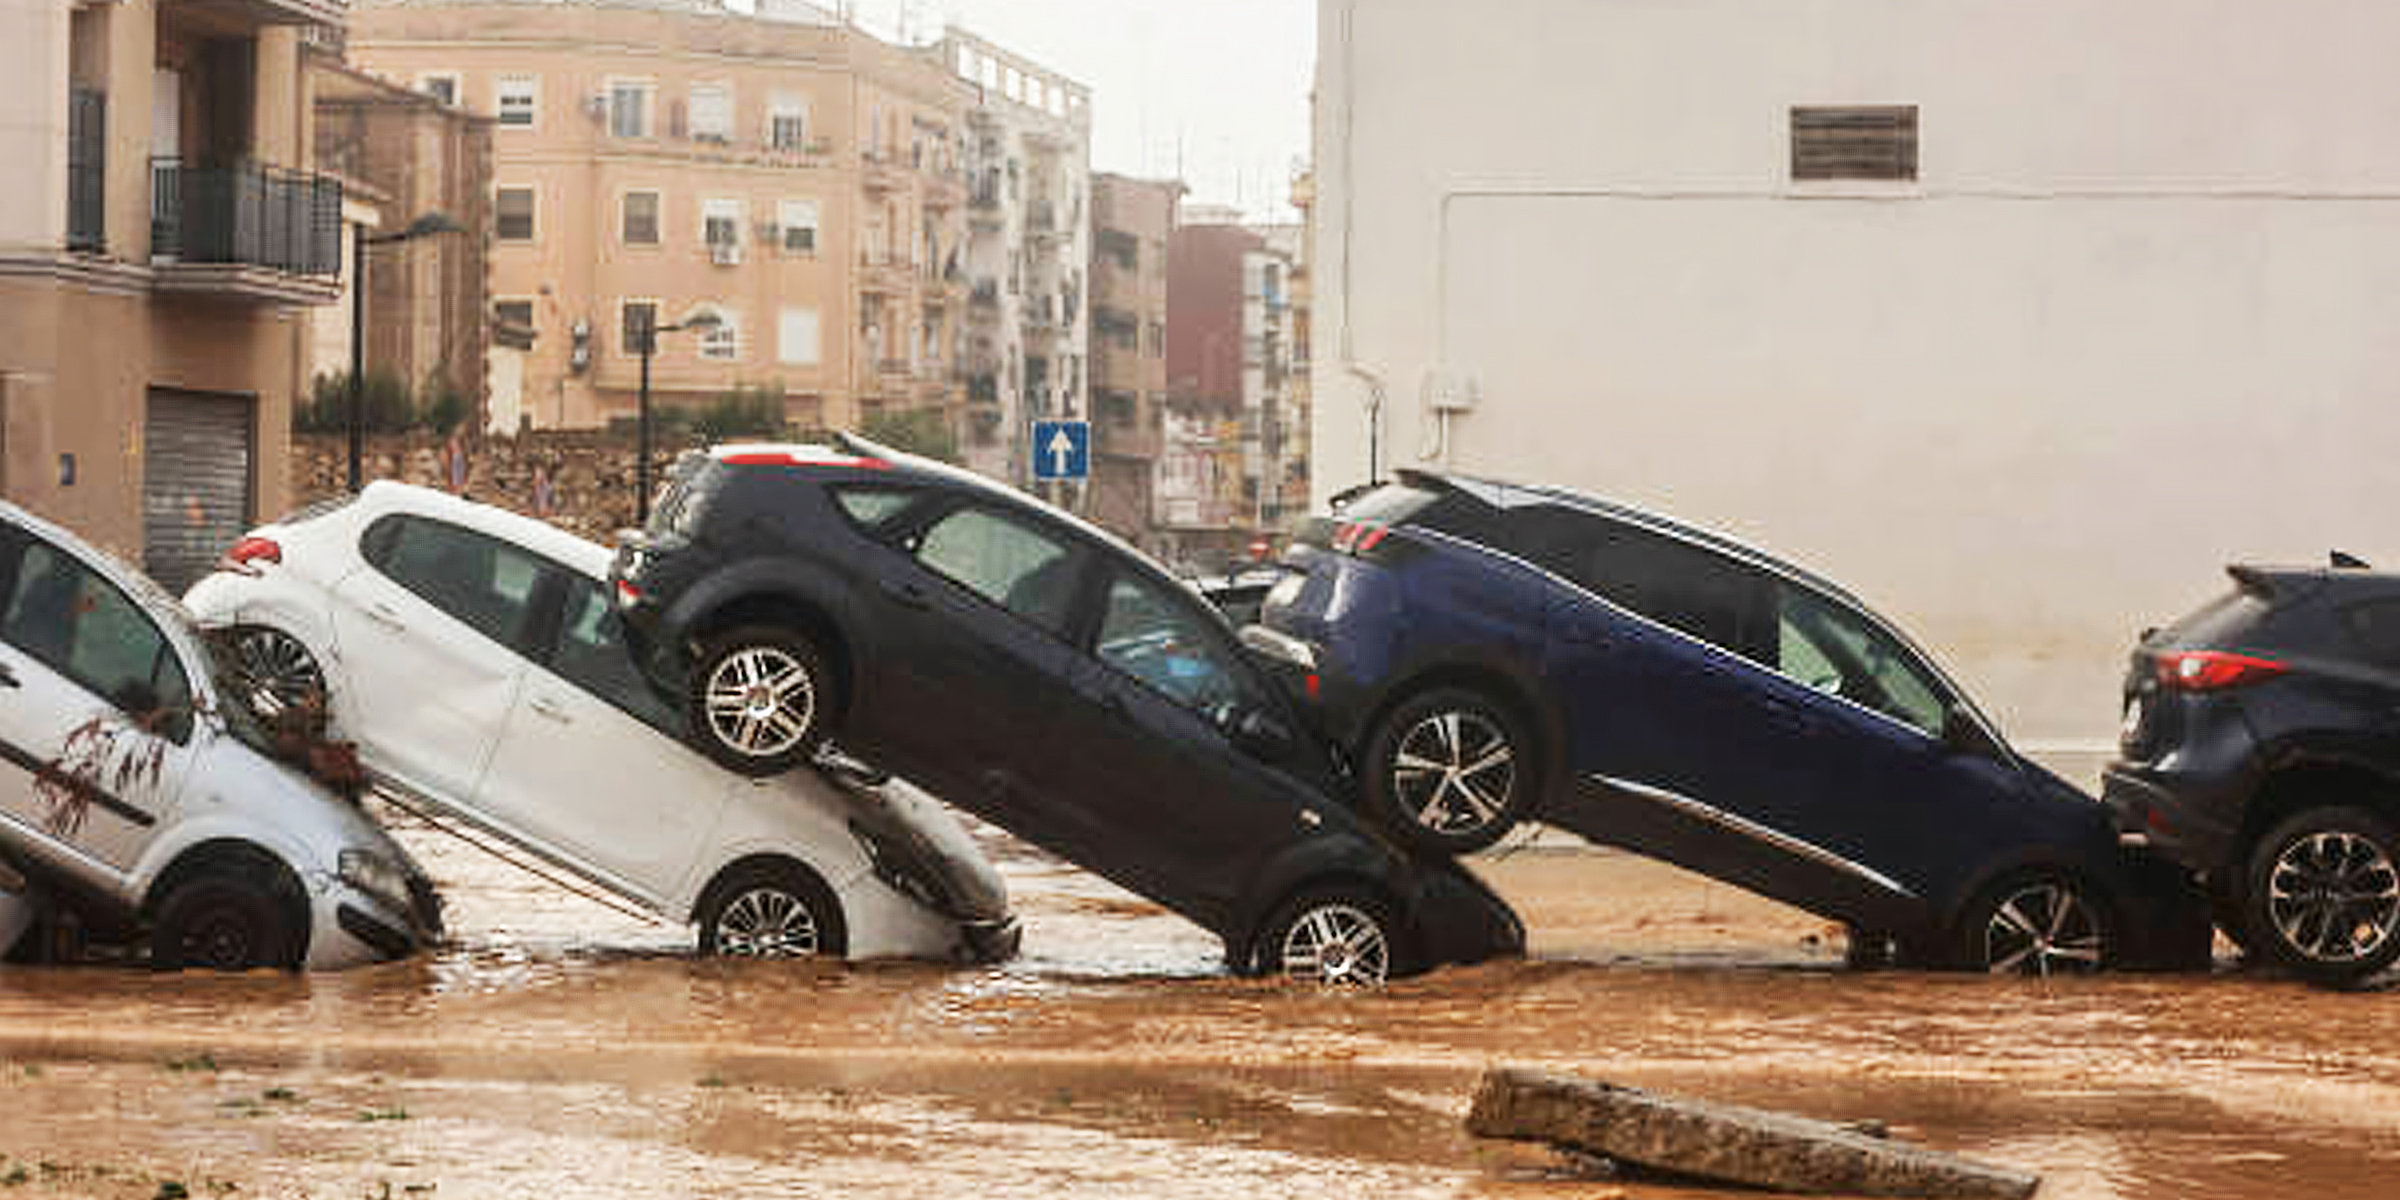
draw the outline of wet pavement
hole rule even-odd
[[[430,958],[335,976],[158,976],[119,968],[0,969],[0,1195],[154,1197],[171,1181],[193,1196],[1081,1196],[1666,1197],[1728,1194],[1582,1176],[1546,1150],[1475,1143],[1459,1123],[1483,1067],[1511,1063],[1839,1120],[1883,1119],[1899,1136],[2045,1173],[2044,1197],[2387,1197],[2400,1193],[2400,999],[2387,991],[2332,994],[2228,967],[2210,975],[2035,982],[1841,969],[1839,934],[1813,919],[1652,863],[1545,839],[1475,864],[1528,920],[1530,960],[1441,972],[1366,996],[1225,978],[1215,940],[1179,920],[992,835],[1028,930],[1022,958],[990,968],[723,963],[690,958],[688,931],[610,913],[429,835],[409,837],[447,887],[457,944]]]

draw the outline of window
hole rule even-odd
[[[531,76],[502,76],[496,82],[495,105],[497,124],[504,128],[511,127],[530,128],[535,126],[538,101],[538,80]]]
[[[460,76],[453,72],[424,73],[418,77],[418,90],[445,105],[454,107],[458,105],[460,92]]]
[[[1882,713],[1937,739],[1942,733],[1949,707],[1943,690],[1906,647],[1856,613],[1802,587],[1787,583],[1780,585],[1779,653],[1775,665],[1782,673],[1802,683]]]
[[[494,302],[495,324],[529,330],[534,328],[534,302],[530,299],[501,299]]]
[[[811,308],[784,308],[779,315],[777,356],[784,365],[816,366],[821,360],[821,324],[818,310]]]
[[[796,152],[804,150],[807,128],[807,108],[805,102],[794,96],[779,93],[770,103],[768,115],[768,141],[774,150]]]
[[[787,253],[808,255],[816,253],[819,216],[819,206],[815,200],[785,200],[778,204],[778,223],[781,248]]]
[[[505,242],[528,242],[534,239],[536,232],[536,194],[532,187],[514,187],[504,186],[497,189],[496,208],[496,238]]]
[[[1240,675],[1207,624],[1189,607],[1148,581],[1119,577],[1110,587],[1094,652],[1101,661],[1191,709],[1202,712],[1241,701]]]
[[[692,85],[689,101],[689,128],[692,139],[723,143],[731,141],[733,120],[733,100],[730,87],[712,83]]]
[[[1604,598],[1681,633],[1759,662],[1770,662],[1773,631],[1766,613],[1766,582],[1755,571],[1710,550],[1667,536],[1579,513],[1546,510],[1541,521],[1527,520],[1538,560]]]
[[[849,518],[862,527],[872,527],[895,515],[907,507],[919,494],[915,489],[881,486],[841,486],[832,489],[835,501]]]
[[[739,322],[733,314],[720,309],[702,310],[716,318],[715,323],[699,330],[698,352],[700,357],[712,361],[735,361],[739,355]]]
[[[1018,521],[978,508],[966,508],[943,517],[920,535],[913,552],[925,566],[1053,634],[1063,631],[1072,601],[1075,559],[1063,543]]]
[[[618,138],[642,138],[651,136],[651,107],[652,85],[642,81],[616,81],[609,84],[608,97],[609,135]]]
[[[191,697],[188,678],[172,644],[146,614],[114,585],[67,554],[42,541],[22,541],[0,613],[0,639],[132,716],[160,716],[159,733],[180,744],[189,734]],[[10,539],[0,532],[0,548],[9,547]],[[0,560],[0,574],[10,565]]]
[[[392,580],[480,634],[512,650],[521,646],[536,584],[543,571],[541,560],[494,537],[424,518],[397,516],[380,519],[362,538],[362,550],[368,562]]]
[[[742,202],[738,199],[714,198],[703,201],[703,240],[709,247],[739,245],[742,216]]]
[[[674,737],[683,737],[684,727],[678,706],[661,697],[638,669],[627,643],[620,617],[599,584],[579,575],[567,578],[561,622],[549,665],[552,672],[640,721]]]
[[[657,245],[660,241],[660,219],[661,197],[657,191],[628,191],[623,197],[621,223],[621,241],[627,245]]]
[[[1913,181],[1918,177],[1918,115],[1916,106],[1881,106],[1873,107],[1795,107],[1790,110],[1791,175],[1794,181],[1860,180]]]
[[[621,307],[621,343],[623,353],[629,356],[640,355],[647,333],[655,328],[658,304],[653,300],[625,300]]]

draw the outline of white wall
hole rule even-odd
[[[2023,742],[2104,741],[2113,731],[2125,653],[2139,628],[2177,615],[2217,589],[2227,559],[2317,560],[2333,545],[2400,567],[2400,232],[2400,6],[2352,0],[2265,4],[2178,0],[1498,0],[1321,0],[1314,469],[1318,501],[1368,474],[1367,371],[1386,385],[1380,461],[1570,484],[1720,528],[1827,573],[1910,627]],[[1921,179],[1916,185],[1791,185],[1785,131],[1792,104],[1917,104]],[[1472,383],[1480,400],[1442,439],[1422,399],[1429,377]]]

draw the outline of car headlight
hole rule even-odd
[[[341,851],[338,860],[338,873],[343,882],[384,903],[394,912],[407,913],[411,910],[408,874],[396,861],[376,851],[354,848]]]

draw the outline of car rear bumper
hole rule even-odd
[[[2186,773],[2118,762],[2104,769],[2102,799],[2111,809],[2122,835],[2191,870],[2209,874],[2230,868],[2239,845],[2239,816],[2247,789],[2242,782],[2214,774]]]

